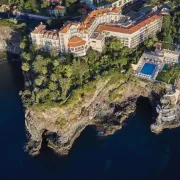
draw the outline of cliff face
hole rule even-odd
[[[105,134],[112,133],[116,130],[120,128],[124,119],[125,119],[135,111],[137,98],[141,96],[147,97],[152,95],[152,90],[159,93],[160,88],[154,89],[154,87],[158,87],[150,83],[142,82],[135,80],[121,80],[113,81],[112,78],[105,78],[107,79],[102,79],[97,82],[93,92],[89,93],[83,93],[74,104],[70,104],[66,103],[65,104],[55,108],[49,108],[41,111],[36,108],[30,108],[26,110],[26,126],[28,133],[28,146],[30,154],[34,155],[38,154],[41,147],[43,137],[46,138],[49,147],[53,148],[55,151],[62,155],[67,154],[72,145],[75,140],[80,134],[86,126],[94,124],[101,130],[103,130]]]
[[[0,26],[0,51],[4,51],[9,52],[16,54],[20,54],[21,51],[19,46],[20,44],[21,38],[21,34],[19,32],[15,31],[9,27],[7,26]]]

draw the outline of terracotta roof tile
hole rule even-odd
[[[77,26],[78,26],[78,23],[73,23],[71,22],[65,25],[65,26],[61,28],[59,32],[62,33],[66,33],[72,25]]]
[[[111,10],[109,8],[105,8],[92,11],[86,18],[81,25],[80,24],[79,30],[87,30],[91,25],[97,16],[100,16],[106,13],[114,13],[112,14],[117,13],[119,13],[120,9],[120,7],[116,7]]]
[[[111,12],[115,13],[119,13],[121,9],[120,7],[116,7],[112,9]]]
[[[134,26],[127,28],[120,27],[116,26],[105,25],[101,25],[97,28],[97,32],[108,31],[118,32],[122,33],[131,34],[137,31],[143,27],[144,27],[154,21],[161,18],[162,17],[161,13],[160,15],[154,15],[150,17],[149,17],[143,21],[141,22],[140,22]]]
[[[56,10],[64,10],[66,8],[63,6],[57,6],[53,9]]]
[[[69,41],[68,46],[71,47],[76,47],[84,45],[86,42],[87,41],[85,41],[81,38],[77,36],[72,37]]]
[[[40,32],[41,30],[45,29],[46,26],[42,24],[41,24],[37,27],[36,27],[32,33],[36,34]]]
[[[42,30],[40,33],[44,39],[45,38],[57,40],[59,39],[59,36],[57,32],[55,31]]]

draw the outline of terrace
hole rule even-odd
[[[144,53],[140,59],[137,65],[133,66],[134,71],[135,69],[135,76],[146,79],[151,80],[155,80],[157,75],[160,70],[162,70],[165,64],[164,63],[162,55],[158,55],[153,53]]]
[[[178,52],[165,49],[166,50],[161,50],[161,47],[157,46],[155,52],[143,53],[137,65],[132,65],[133,68],[135,72],[135,76],[142,78],[144,78],[150,80],[155,81],[157,76],[160,71],[164,69],[167,64],[171,66],[173,66],[176,64],[180,63],[179,58],[180,56]]]

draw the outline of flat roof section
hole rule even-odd
[[[104,37],[104,35],[100,33],[96,32],[95,32],[91,35],[91,39],[102,40]]]

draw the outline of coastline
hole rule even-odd
[[[110,102],[108,96],[109,91],[116,87],[112,86],[107,87],[107,82],[103,84],[103,88],[100,88],[101,90],[91,95],[95,97],[89,97],[85,100],[89,103],[89,99],[93,99],[88,107],[84,108],[86,103],[80,103],[82,105],[69,108],[70,107],[60,107],[47,109],[43,111],[39,111],[32,108],[26,109],[26,129],[29,134],[28,138],[27,149],[29,149],[29,154],[34,156],[40,153],[41,147],[44,140],[47,142],[47,146],[54,150],[58,154],[63,155],[67,155],[73,144],[75,140],[79,137],[81,133],[87,126],[92,125],[96,126],[97,135],[99,131],[101,136],[106,136],[114,133],[122,128],[124,123],[126,119],[133,115],[136,109],[136,104],[139,97],[143,97],[150,98],[150,103],[152,101],[156,101],[156,96],[154,96],[155,100],[151,96],[151,86],[157,87],[157,95],[160,89],[158,86],[148,82],[148,83],[141,82],[141,86],[135,89],[133,93],[129,94],[132,90],[130,89],[134,88],[132,84],[122,84],[129,88],[123,95],[124,96],[121,100],[114,103]],[[62,120],[66,118],[67,123],[62,128],[57,124],[57,120],[60,115]]]
[[[163,130],[168,129],[172,129],[180,127],[180,122],[176,122],[178,123],[170,124],[161,124],[158,129],[154,129],[151,125],[151,131],[156,134],[160,134]]]

